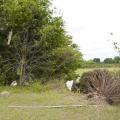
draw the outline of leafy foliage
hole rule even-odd
[[[93,62],[98,63],[100,63],[100,58],[95,58],[94,57]]]
[[[71,38],[66,32],[64,28],[64,24],[62,18],[63,17],[53,17],[53,10],[50,9],[50,5],[51,5],[50,1],[46,0],[8,0],[0,2],[0,57],[1,61],[0,62],[1,70],[0,68],[1,84],[8,84],[12,81],[14,80],[18,80],[19,84],[23,85],[25,81],[28,81],[41,78],[41,77],[45,77],[48,78],[57,74],[63,73],[61,74],[64,75],[64,76],[70,72],[75,70],[78,66],[79,62],[82,58],[82,54],[78,51],[77,45],[73,44]]]
[[[106,58],[104,61],[104,63],[110,64],[114,63],[114,60],[111,58]]]

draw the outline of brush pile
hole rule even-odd
[[[87,94],[88,96],[88,98],[94,98],[98,97],[99,99],[101,98],[105,98],[106,101],[110,104],[116,103],[120,103],[120,77],[118,76],[113,75],[112,73],[107,70],[96,70],[92,71],[84,73],[83,74],[81,77],[80,85],[81,87],[80,86],[81,91]]]

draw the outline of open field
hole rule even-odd
[[[82,75],[82,73],[93,70],[98,69],[106,69],[110,71],[115,72],[120,71],[120,67],[112,67],[108,68],[82,68],[77,70],[76,73],[80,75]]]
[[[65,82],[56,82],[45,86],[41,86],[41,88],[39,89],[34,87],[32,88],[19,88],[21,87],[14,88],[4,87],[0,87],[0,92],[4,90],[6,90],[10,92],[10,94],[8,97],[2,96],[0,98],[0,120],[120,120],[120,106],[111,106],[106,104],[101,106],[86,106],[91,103],[87,101],[84,95],[80,94],[70,93],[70,92],[66,90],[64,83]],[[8,108],[9,105],[26,105],[30,106],[49,105],[72,105],[74,104],[85,105],[85,106],[76,108],[36,108],[38,109],[32,108]],[[81,69],[76,72],[79,72],[81,75],[81,73],[88,70],[83,70]]]

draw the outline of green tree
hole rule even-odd
[[[119,56],[115,56],[117,57],[114,57],[114,63],[120,63],[120,57]]]
[[[94,57],[93,62],[98,63],[100,63],[100,58],[95,58]]]
[[[49,0],[7,0],[5,1],[1,1],[0,6],[0,15],[1,13],[0,20],[0,48],[1,62],[2,60],[1,67],[1,77],[3,74],[3,77],[8,81],[4,83],[6,83],[10,82],[14,79],[19,79],[19,85],[23,85],[26,80],[28,80],[42,77],[43,76],[48,76],[53,75],[58,72],[59,74],[62,69],[62,73],[66,73],[66,69],[71,69],[71,71],[76,69],[77,67],[78,62],[81,58],[82,56],[80,52],[79,54],[77,47],[72,43],[71,38],[66,32],[64,28],[64,24],[62,18],[63,17],[53,17],[53,12],[50,8],[50,4],[51,4]],[[61,60],[62,63],[57,62],[60,60],[59,55],[63,56],[66,53],[68,53],[68,55],[66,54],[65,59]]]
[[[106,63],[110,64],[114,63],[114,60],[111,58],[106,58],[105,60],[104,58],[104,63]]]

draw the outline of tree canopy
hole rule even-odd
[[[77,45],[72,42],[71,36],[67,34],[64,27],[64,23],[62,19],[62,17],[53,17],[53,9],[51,10],[50,8],[51,2],[48,0],[3,0],[1,1],[0,2],[0,78],[1,84],[9,84],[14,80],[18,80],[19,84],[23,85],[25,81],[31,81],[29,80],[39,79],[42,77],[49,77],[54,76],[57,74],[62,74],[66,75],[72,71],[74,71],[80,64],[81,59],[82,61],[82,55],[80,51],[78,49]]]

